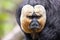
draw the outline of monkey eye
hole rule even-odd
[[[32,19],[32,16],[27,16],[27,18]]]
[[[27,18],[31,19],[35,18],[38,19],[42,17],[42,15],[38,16],[37,15],[35,16],[27,16]]]

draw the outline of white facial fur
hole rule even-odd
[[[34,11],[35,13],[35,14],[39,15],[37,16],[42,15],[42,17],[38,19],[38,21],[41,25],[42,26],[40,30],[36,30],[39,32],[42,31],[43,27],[44,28],[46,21],[46,11],[44,7],[45,6],[39,5],[37,5],[33,7],[34,6],[28,5],[24,5],[26,6],[23,6],[21,13],[20,21],[21,23],[21,27],[23,31],[27,33],[31,33],[33,31],[28,29],[29,24],[31,21],[31,19],[29,19],[25,16],[30,15],[32,15]]]

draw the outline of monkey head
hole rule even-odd
[[[46,21],[46,12],[45,8],[41,5],[37,5],[33,6],[28,4],[24,6],[23,5],[21,12],[20,22],[21,24],[20,23],[22,30],[26,33],[32,33],[33,31],[36,32],[41,32],[43,29],[45,25]]]

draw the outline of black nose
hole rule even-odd
[[[28,28],[33,29],[39,29],[39,22],[35,19],[33,19],[30,24],[30,27]]]

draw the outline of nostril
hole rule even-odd
[[[32,29],[39,29],[39,23],[37,22],[33,22],[31,23],[29,28]]]
[[[38,23],[32,23],[31,26],[39,26]]]
[[[39,29],[40,28],[39,25],[40,27],[39,23],[35,17],[33,20],[32,18],[32,20],[29,27],[31,29]]]

